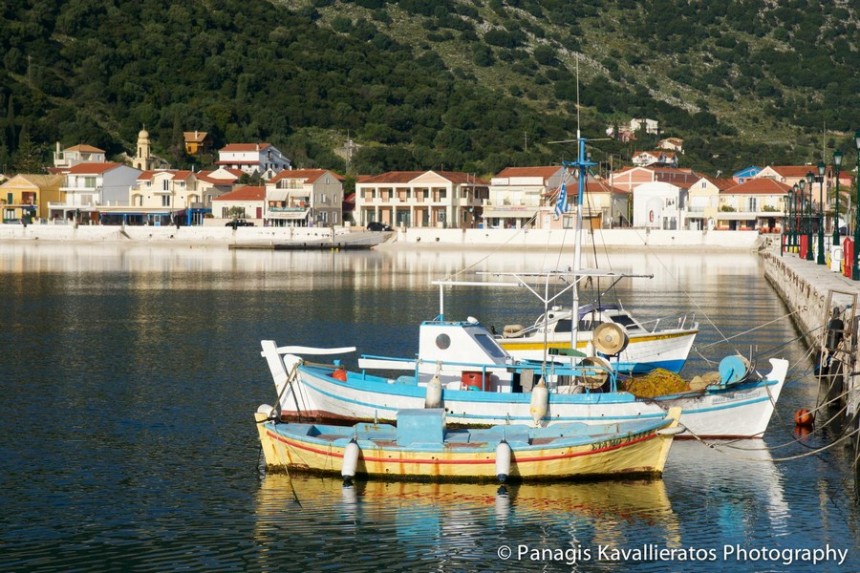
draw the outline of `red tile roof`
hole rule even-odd
[[[65,149],[64,151],[77,151],[87,153],[104,153],[104,150],[85,144],[80,144]]]
[[[261,186],[245,186],[212,199],[214,201],[247,201],[264,200],[266,195],[265,187]]]
[[[751,178],[742,183],[726,189],[721,189],[720,192],[726,194],[757,194],[780,195],[788,193],[790,186],[770,178]]]
[[[103,163],[80,163],[69,168],[68,173],[73,174],[102,174],[120,166],[120,163],[112,162],[105,162]]]
[[[228,144],[218,151],[225,152],[250,152],[263,151],[272,145],[269,143],[234,143],[232,144]]]
[[[562,168],[561,166],[537,166],[535,167],[509,167],[504,169],[495,176],[499,178],[526,177],[541,177],[545,180],[557,174]]]

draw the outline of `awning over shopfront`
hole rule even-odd
[[[271,209],[268,213],[268,218],[274,220],[303,220],[307,218],[310,210],[292,211],[271,211]]]

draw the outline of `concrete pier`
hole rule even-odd
[[[847,415],[856,418],[860,404],[860,380],[858,358],[858,323],[860,319],[860,281],[854,281],[827,265],[820,265],[815,262],[802,259],[795,253],[779,253],[777,244],[775,253],[772,247],[761,251],[765,269],[765,276],[785,302],[808,344],[818,352],[826,348],[828,331],[827,326],[833,316],[833,309],[838,307],[845,329],[843,341],[833,356],[843,364],[841,371],[845,373],[843,377]]]

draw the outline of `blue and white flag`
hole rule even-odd
[[[555,213],[556,217],[560,217],[562,214],[568,210],[567,199],[566,184],[562,183],[555,207]]]

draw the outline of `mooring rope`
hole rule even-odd
[[[774,462],[778,463],[796,460],[818,454],[827,450],[856,435],[860,435],[860,428],[855,429],[825,446],[820,447],[813,450],[792,456],[787,456],[779,458],[763,459],[732,455],[731,452],[724,451],[721,443],[708,441],[695,434],[685,426],[685,430],[695,439],[706,446],[732,458],[744,461],[763,462]],[[728,447],[729,449],[738,450],[744,450],[741,448]],[[753,448],[748,451],[756,451]],[[768,450],[771,448],[763,448]]]

